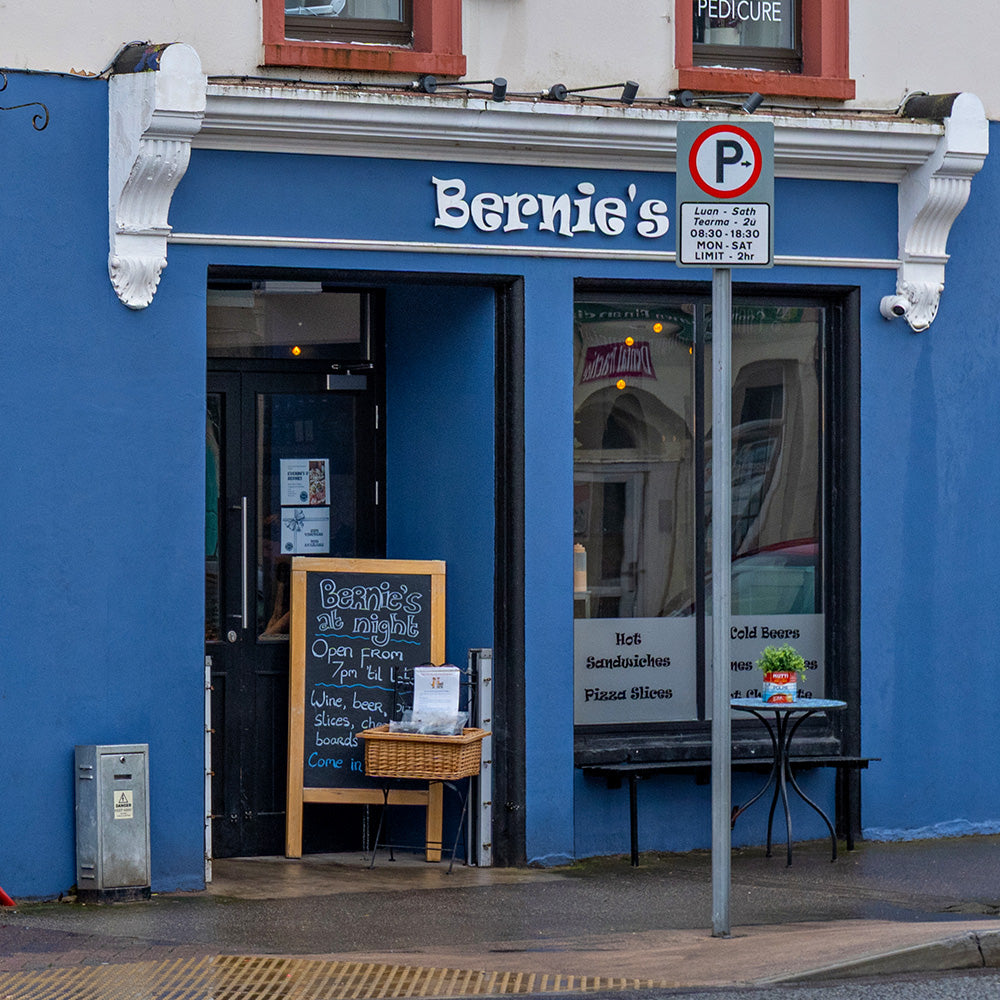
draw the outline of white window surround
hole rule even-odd
[[[197,84],[190,60],[168,60],[176,45],[166,48],[156,76],[176,73],[187,84],[111,90],[112,132],[126,123],[131,133],[111,142],[109,173],[113,193],[117,178],[126,178],[118,200],[111,196],[111,245],[118,272],[129,275],[127,296],[116,282],[119,298],[134,309],[151,302],[169,243],[318,246],[445,253],[496,252],[496,247],[332,239],[316,233],[287,240],[270,235],[172,233],[167,222],[168,203],[186,165],[190,147],[212,149],[603,168],[674,172],[677,121],[710,121],[703,112],[661,108],[561,105],[539,101],[509,101],[499,104],[478,98],[362,92],[346,87],[207,81],[203,119],[198,111]],[[766,115],[775,122],[775,172],[778,177],[892,183],[899,186],[899,257],[890,260],[777,258],[777,263],[890,268],[898,272],[894,299],[913,331],[927,329],[934,318],[944,284],[947,235],[968,198],[972,181],[988,153],[988,127],[982,103],[973,94],[958,94],[943,122],[900,118],[890,114]],[[186,147],[173,153],[172,169],[143,170],[144,144],[161,143],[169,131],[170,141]],[[115,113],[117,100],[133,103],[154,97],[152,112]],[[671,260],[672,252],[633,252],[636,259]],[[172,106],[168,95],[186,91],[187,106]],[[150,242],[132,245],[132,236],[142,236]],[[539,252],[530,248],[506,248],[515,252]],[[569,249],[551,255],[575,256]]]

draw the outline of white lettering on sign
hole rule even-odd
[[[731,266],[767,264],[770,259],[770,228],[769,205],[744,203],[726,204],[722,203],[716,206],[685,202],[681,207],[681,225],[679,245],[679,259],[683,264],[727,267]]]
[[[749,21],[754,22],[781,22],[783,17],[782,10],[782,0],[697,0],[697,15],[713,19]]]
[[[635,184],[629,184],[624,197],[597,197],[596,185],[586,180],[578,183],[573,193],[548,194],[480,192],[469,197],[466,182],[460,178],[442,179],[431,177],[436,193],[435,226],[459,230],[470,224],[482,232],[512,232],[528,230],[533,226],[540,232],[549,232],[571,238],[578,233],[599,233],[613,238],[625,232],[634,213],[634,231],[646,239],[659,239],[670,229],[666,202],[656,197],[637,201],[638,192]]]

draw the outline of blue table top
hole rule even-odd
[[[838,700],[811,698],[803,698],[793,702],[766,702],[759,698],[737,698],[730,701],[731,707],[736,710],[776,711],[782,712],[831,710],[845,709],[847,702]]]

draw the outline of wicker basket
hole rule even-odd
[[[476,775],[480,772],[482,741],[488,732],[478,728],[465,728],[462,735],[451,736],[391,733],[387,725],[358,732],[365,745],[365,772],[367,776],[448,781]]]

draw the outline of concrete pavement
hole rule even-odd
[[[577,985],[591,976],[598,987],[621,982],[662,987],[722,986],[892,972],[1000,966],[1000,837],[970,837],[894,844],[866,843],[830,862],[828,843],[796,844],[794,865],[785,867],[783,850],[767,860],[761,847],[732,852],[732,938],[711,937],[711,861],[709,853],[644,854],[637,869],[624,857],[594,859],[558,869],[481,869],[424,863],[418,856],[380,854],[371,870],[361,854],[216,861],[211,885],[205,892],[156,894],[149,902],[96,906],[49,901],[0,911],[0,973],[30,975],[72,966],[122,966],[234,955],[282,956],[315,963],[367,963],[371,966],[568,976]]]

